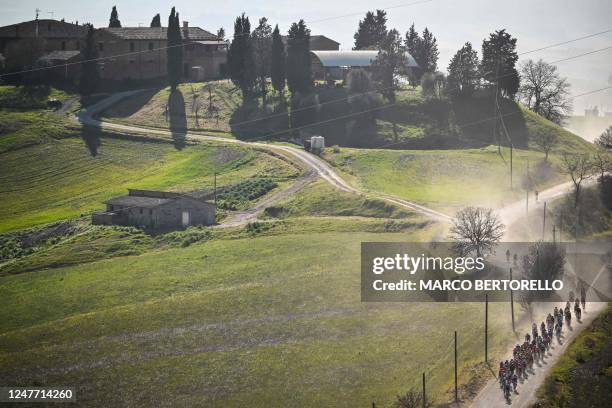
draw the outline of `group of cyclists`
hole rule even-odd
[[[564,322],[571,327],[571,322],[572,314],[571,307],[573,302],[574,314],[579,322],[583,311],[586,305],[586,295],[584,289],[581,289],[581,296],[574,298],[573,292],[570,292],[569,300],[566,304],[564,308],[555,307],[553,313],[549,313],[544,321],[542,321],[539,328],[537,323],[532,323],[532,328],[531,333],[526,333],[522,344],[516,344],[513,350],[513,358],[500,362],[498,379],[505,398],[509,400],[512,392],[516,393],[519,381],[522,381],[528,377],[528,371],[533,372],[533,367],[534,363],[544,359],[551,346],[553,336],[553,332],[559,342]]]

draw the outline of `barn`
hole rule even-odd
[[[311,55],[313,76],[315,80],[344,80],[350,69],[359,68],[369,70],[372,64],[376,59],[378,55],[378,50],[363,50],[341,51],[319,50],[312,50]],[[406,53],[407,69],[413,69],[419,66],[410,54]]]
[[[106,212],[92,214],[92,225],[120,225],[133,226],[150,229],[177,229],[200,225],[212,225],[215,221],[215,205],[207,201],[183,194],[171,192],[143,190],[129,189],[127,195],[116,197],[105,202],[106,206]]]

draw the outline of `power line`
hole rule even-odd
[[[595,50],[581,54],[561,59],[549,62],[552,64],[570,60],[574,59],[593,54],[611,49],[612,49],[612,45],[607,47]]]
[[[374,93],[378,93],[385,90],[396,88],[394,87],[380,88],[369,91],[327,101],[318,104],[290,110],[292,114],[321,106],[338,102],[348,99],[351,96],[362,96]],[[286,113],[271,114],[261,118],[252,119],[245,121],[232,124],[234,126],[238,126],[265,120],[286,115]],[[611,49],[612,46],[573,56],[551,62],[551,63],[557,63],[574,59]],[[514,74],[512,73],[506,73],[508,74],[499,75],[491,79],[497,80]],[[258,140],[270,138],[270,135],[260,137],[251,139],[249,140]],[[449,91],[461,90],[459,86],[454,88],[446,89],[447,93]],[[382,106],[387,107],[397,105],[397,103]],[[380,108],[376,108],[378,111]],[[283,131],[282,133],[287,131]]]
[[[307,24],[312,24],[336,19],[363,15],[363,11],[357,12],[341,15],[314,20],[306,21]],[[385,10],[407,7],[415,5],[429,3],[435,0],[422,0],[414,2],[398,4],[393,6],[383,7],[380,9]]]
[[[7,76],[40,71],[45,70],[65,67],[92,62],[102,61],[115,58],[154,52],[168,49],[176,47],[184,47],[190,43],[182,43],[176,45],[156,48],[149,50],[136,51],[91,59],[79,61],[71,63],[59,64],[51,66],[40,67],[24,70],[1,74],[0,73],[0,78]],[[308,21],[305,23],[309,24],[343,18],[355,15],[359,15],[363,14],[363,10],[362,12],[336,16],[317,20]],[[403,7],[408,7],[414,5],[428,3],[435,0],[423,0],[410,3],[405,3],[387,7],[386,9],[398,8]],[[246,33],[239,35],[248,35]]]
[[[558,46],[567,44],[579,41],[585,39],[594,37],[608,33],[612,32],[612,29],[608,29],[603,31],[602,31],[584,36],[558,43],[552,44],[548,46],[543,47],[520,53],[517,55],[524,55],[544,50]]]
[[[278,132],[272,132],[263,137],[268,138],[272,136],[294,130],[298,130],[313,126],[338,120],[363,114],[368,113],[389,107],[398,105],[400,103],[396,102],[377,107],[337,117],[336,117],[290,129],[285,130]],[[485,118],[457,126],[457,127],[462,128],[479,124],[495,120],[499,117],[505,117],[517,114],[522,113],[521,109],[517,111],[503,114],[499,116],[494,116]],[[576,95],[567,99],[574,99],[606,90],[612,89],[612,86],[605,87]],[[383,148],[404,143],[404,141],[399,142],[394,142],[374,147],[375,148]]]

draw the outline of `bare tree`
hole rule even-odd
[[[581,185],[583,181],[590,178],[594,169],[593,163],[591,157],[587,154],[577,154],[573,155],[563,154],[562,167],[564,173],[570,176],[574,185],[574,207],[577,207],[580,199],[581,189]]]
[[[195,127],[198,128],[200,127],[199,122],[199,112],[201,108],[201,104],[199,96],[192,85],[191,84],[192,99],[192,103],[191,110],[195,117]]]
[[[457,213],[450,231],[451,234],[450,238],[456,241],[456,247],[459,253],[463,255],[468,254],[475,251],[478,257],[482,256],[484,253],[492,251],[503,235],[505,230],[505,226],[493,212],[492,209],[488,209],[477,207],[466,207]]]
[[[411,389],[403,395],[398,395],[395,404],[394,404],[396,408],[420,408],[422,405],[422,395],[418,392],[413,389]]]
[[[552,149],[557,143],[558,139],[556,134],[552,132],[542,132],[535,135],[534,143],[545,153],[545,161],[548,161],[548,157],[549,153]]]
[[[595,139],[594,143],[599,146],[605,149],[610,150],[612,149],[612,126],[609,126],[600,136]]]
[[[572,109],[571,101],[569,98],[569,93],[570,85],[565,78],[560,77],[555,66],[545,62],[540,59],[536,62],[530,59],[521,66],[521,85],[519,91],[521,101],[531,110],[541,116],[555,123],[560,124],[565,120]]]
[[[612,154],[610,151],[600,147],[598,147],[595,152],[593,156],[593,166],[598,172],[600,175],[602,181],[606,173],[612,171]]]

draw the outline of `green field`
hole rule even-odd
[[[462,340],[461,361],[466,370],[481,359],[482,304],[362,304],[359,298],[359,244],[363,241],[402,241],[426,239],[427,235],[420,227],[400,233],[334,232],[291,232],[300,224],[293,224],[288,230],[241,238],[240,233],[183,248],[162,250],[81,265],[2,277],[0,284],[0,370],[4,384],[77,384],[81,404],[95,406],[131,404],[166,406],[172,405],[269,406],[366,406],[373,401],[387,407],[400,392],[418,384],[422,370],[428,374],[430,398],[444,402],[451,378],[451,332],[458,329]],[[491,305],[492,353],[504,351],[509,326],[505,304]],[[333,230],[343,230],[339,225],[356,221],[337,221]],[[315,224],[313,230],[326,230]]]
[[[103,201],[117,195],[125,194],[127,188],[166,189],[177,191],[187,191],[212,188],[214,171],[220,173],[217,181],[219,186],[229,185],[251,177],[270,177],[281,182],[298,174],[298,170],[283,160],[249,149],[239,147],[208,144],[197,144],[178,151],[170,144],[123,140],[103,137],[96,142],[95,155],[83,140],[75,138],[61,139],[0,154],[0,231],[8,231],[78,216],[103,208]]]
[[[541,189],[569,180],[560,170],[558,157],[550,157],[548,166],[543,164],[541,153],[532,151],[515,149],[513,155],[514,191],[510,191],[509,149],[502,148],[503,160],[499,155],[495,146],[480,149],[450,150],[394,150],[372,149],[327,148],[323,157],[337,168],[352,183],[365,191],[391,194],[429,206],[452,214],[462,206],[473,205],[497,207],[523,198],[525,181],[531,180],[536,189]]]
[[[233,228],[195,228],[158,235],[132,228],[91,226],[86,215],[104,207],[103,201],[133,188],[191,191],[211,190],[215,172],[226,209],[247,209],[253,201],[292,182],[302,171],[279,157],[242,146],[191,142],[179,150],[169,142],[73,128],[61,118],[52,122],[40,101],[50,92],[20,110],[2,111],[0,153],[0,241],[3,257],[0,266],[0,381],[6,385],[76,385],[78,402],[84,406],[339,406],[344,407],[391,406],[397,395],[420,385],[421,373],[427,374],[429,400],[441,403],[450,400],[453,330],[459,331],[460,379],[466,399],[474,390],[473,379],[483,375],[483,305],[474,303],[362,303],[360,297],[360,243],[367,241],[427,241],[440,237],[443,226],[374,197],[340,192],[319,179],[268,208],[260,221]],[[540,188],[562,181],[558,169],[560,149],[550,157],[550,166],[541,165],[542,153],[526,149],[515,149],[516,193],[507,192],[508,166],[493,147],[454,150],[399,150],[328,148],[324,155],[345,178],[366,191],[390,193],[450,212],[464,204],[495,205],[516,199],[529,161],[532,181]],[[156,90],[128,99],[104,113],[106,119],[154,127],[211,131],[230,136],[229,121],[240,101],[234,87],[223,81],[194,87],[204,102],[210,85],[216,107],[220,107],[219,122],[205,117],[196,125],[190,98],[191,84],[183,84],[168,122],[164,113],[170,91]],[[492,358],[505,354],[512,337],[507,303],[492,303],[489,310],[489,351]],[[433,132],[418,122],[398,124],[405,138],[417,138]],[[570,133],[558,133],[565,138],[562,149],[574,151],[587,148]],[[549,131],[549,125],[526,114],[529,132]],[[424,101],[414,93],[399,96],[402,103],[421,109]],[[56,125],[57,133],[36,128]],[[36,241],[38,246],[20,247],[25,241]],[[383,119],[378,125],[390,131]]]

